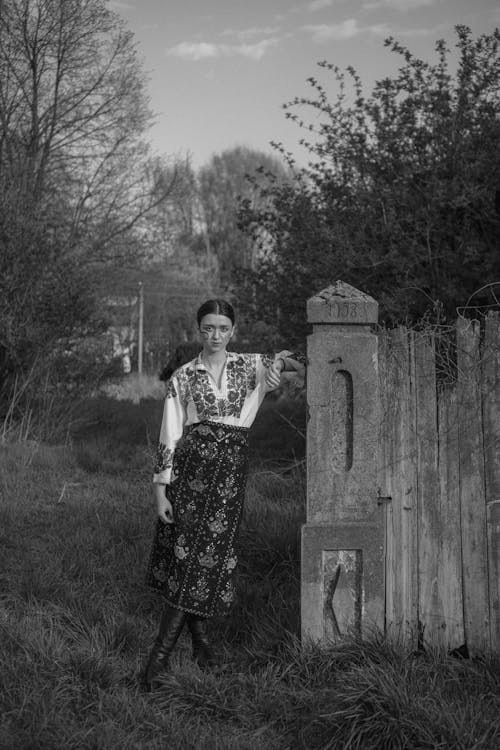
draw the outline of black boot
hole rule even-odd
[[[205,670],[217,668],[221,666],[210,644],[207,631],[207,620],[192,614],[187,614],[187,625],[192,637],[193,653],[193,658],[200,668]]]
[[[186,612],[167,605],[164,611],[160,622],[159,631],[150,654],[148,661],[142,676],[142,684],[146,691],[150,692],[152,688],[152,684],[156,677],[164,671],[168,669],[168,658],[176,643],[184,625],[186,618]]]

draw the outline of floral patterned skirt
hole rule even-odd
[[[237,562],[234,544],[242,515],[248,464],[248,429],[205,421],[188,427],[176,448],[173,460],[172,482],[167,494],[173,505],[174,524],[165,524],[158,518],[149,565],[147,580],[149,586],[162,593],[172,606],[202,617],[210,617],[225,614],[234,598],[234,572]]]

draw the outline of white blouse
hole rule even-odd
[[[155,483],[170,484],[173,456],[176,446],[186,426],[206,420],[234,426],[247,427],[251,426],[268,389],[265,382],[266,371],[275,358],[267,355],[228,352],[222,373],[220,389],[203,364],[200,353],[196,358],[176,370],[168,381],[153,480]],[[275,357],[286,356],[289,352],[282,352]]]

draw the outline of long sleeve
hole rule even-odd
[[[182,394],[175,374],[167,383],[163,414],[154,470],[153,483],[170,484],[173,458],[176,445],[182,435],[186,417],[186,406],[183,402]]]
[[[294,352],[287,350],[283,350],[273,355],[266,354],[262,355],[256,355],[256,377],[257,387],[261,389],[263,395],[273,389],[268,387],[265,381],[266,372],[273,362],[281,359],[284,364],[284,371],[291,372],[296,372],[303,380],[305,372],[305,365],[306,357],[300,353]]]
[[[265,377],[267,370],[271,365],[273,361],[273,357],[268,354],[255,354],[256,382],[256,388],[261,391],[259,401],[261,402],[264,396],[269,390],[265,381]]]
[[[275,354],[275,359],[282,358],[285,364],[285,370],[294,370],[298,372],[303,372],[303,369],[306,365],[307,359],[304,353],[297,351],[284,350]]]

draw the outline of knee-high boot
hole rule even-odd
[[[207,620],[192,614],[187,614],[187,625],[192,637],[193,653],[193,658],[202,669],[209,669],[219,667],[220,663],[215,654],[210,644],[207,629]]]
[[[168,669],[168,659],[178,639],[186,620],[186,612],[167,605],[162,615],[158,634],[153,646],[147,663],[142,676],[142,683],[144,688],[149,692],[152,688],[152,684],[156,677],[164,671]]]

